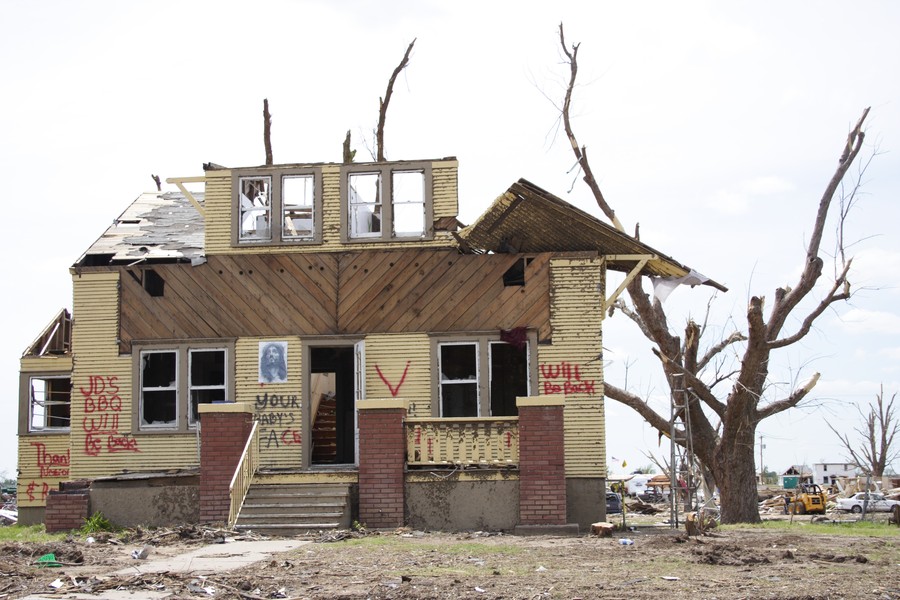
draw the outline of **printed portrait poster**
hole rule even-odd
[[[287,360],[288,342],[284,341],[268,341],[259,343],[259,383],[283,383],[287,382]]]

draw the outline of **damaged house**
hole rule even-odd
[[[349,525],[353,519],[369,527],[408,526],[433,529],[584,528],[604,517],[606,468],[601,329],[606,307],[623,289],[607,290],[606,270],[676,279],[690,274],[690,269],[526,181],[515,182],[469,227],[458,222],[457,160],[448,158],[413,162],[296,164],[230,169],[207,163],[203,176],[168,180],[182,191],[140,195],[71,268],[74,310],[60,312],[21,357],[18,496],[21,524],[45,522],[50,531],[75,527],[97,510],[119,525],[213,522],[278,534]],[[204,192],[189,192],[185,183],[202,186]]]

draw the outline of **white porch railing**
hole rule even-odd
[[[251,431],[232,479],[229,488],[230,506],[227,527],[232,527],[235,523],[251,483],[253,476],[259,467],[259,434],[258,421],[254,421]]]
[[[480,466],[513,467],[518,465],[519,455],[518,417],[456,418],[412,418],[405,419],[407,446],[407,465],[412,466]]]

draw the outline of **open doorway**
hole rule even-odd
[[[311,465],[337,465],[356,464],[355,440],[356,429],[355,412],[355,375],[354,346],[310,346],[310,413]]]

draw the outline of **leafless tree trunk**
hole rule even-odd
[[[376,161],[381,162],[385,161],[384,144],[384,127],[388,105],[393,92],[393,87],[396,79],[400,72],[408,65],[409,57],[416,40],[415,38],[409,45],[402,59],[393,72],[389,80],[386,92],[384,98],[379,98],[379,117],[376,132]]]
[[[847,433],[842,433],[829,423],[829,427],[837,436],[852,462],[866,474],[878,478],[883,476],[888,466],[900,456],[900,449],[893,445],[900,428],[900,423],[897,419],[894,403],[896,399],[896,392],[885,406],[883,385],[876,397],[875,404],[870,404],[868,413],[856,406],[863,424],[853,429],[859,438],[855,441],[851,441]]]
[[[265,157],[265,164],[269,166],[273,165],[273,159],[271,141],[271,115],[269,111],[268,100],[264,98],[264,108],[263,112],[264,122],[264,135]]]
[[[800,341],[808,334],[814,323],[828,307],[851,296],[848,274],[852,260],[843,258],[843,248],[836,254],[842,261],[828,290],[804,316],[793,314],[824,273],[820,248],[827,215],[841,182],[860,151],[864,140],[863,123],[869,111],[867,107],[849,133],[835,169],[820,199],[805,257],[803,270],[794,287],[777,288],[767,316],[763,296],[752,296],[748,307],[746,332],[735,331],[708,346],[700,345],[705,328],[692,320],[686,324],[682,338],[671,331],[663,305],[645,291],[643,277],[636,278],[626,287],[631,305],[620,299],[615,306],[633,321],[651,344],[667,381],[683,380],[689,396],[687,404],[691,426],[691,438],[694,454],[711,473],[720,491],[721,518],[724,523],[758,522],[754,444],[757,425],[764,419],[797,406],[812,390],[819,378],[818,374],[783,398],[765,401],[771,352]],[[598,188],[589,168],[586,152],[575,140],[568,114],[577,71],[577,44],[567,48],[561,23],[559,36],[571,73],[562,112],[563,121],[574,153],[585,174],[585,179],[601,209],[619,230],[623,230]],[[633,409],[662,434],[669,436],[672,422],[650,406],[648,399],[606,380],[604,384],[607,396]],[[738,349],[743,344],[741,364],[733,373],[708,375],[707,371],[728,348]],[[722,383],[731,383],[731,388],[721,400],[715,387]],[[800,325],[790,333],[784,331],[788,318]],[[685,415],[676,415],[676,426],[683,426]]]

